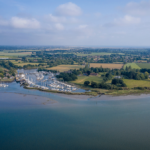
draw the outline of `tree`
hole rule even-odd
[[[144,73],[145,79],[148,79],[149,77],[149,73],[147,72]]]
[[[92,81],[91,83],[91,87],[96,88],[98,87],[98,84],[97,83]]]
[[[112,80],[112,84],[117,85],[119,82],[119,80],[115,78],[115,79]]]
[[[88,77],[90,75],[91,71],[87,71]]]
[[[87,86],[91,83],[89,81],[85,81],[84,84],[86,86]]]
[[[4,77],[3,73],[0,73],[0,77],[3,78]]]

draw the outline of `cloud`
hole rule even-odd
[[[126,15],[122,18],[116,19],[114,20],[114,24],[121,25],[126,25],[139,24],[141,21],[141,19],[137,17],[133,17],[128,15]]]
[[[63,4],[57,7],[56,12],[56,14],[64,16],[77,16],[81,15],[82,12],[80,7],[75,4],[71,2],[67,2],[69,3]]]
[[[134,2],[131,2],[126,5],[124,9],[124,10],[127,14],[134,15],[146,15],[150,14],[150,1],[142,1],[138,3]]]
[[[14,28],[18,28],[31,29],[35,29],[40,28],[40,24],[37,20],[33,18],[34,19],[28,19],[16,17],[12,17],[11,20],[11,24]]]
[[[66,18],[61,16],[62,17],[55,16],[51,14],[50,14],[46,16],[46,20],[47,19],[52,22],[65,22],[66,20]]]
[[[55,23],[55,28],[58,30],[64,30],[64,26],[62,24],[58,23],[56,25]]]

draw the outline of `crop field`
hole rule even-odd
[[[107,55],[116,54],[116,53],[108,53],[101,52],[99,53],[94,53],[88,54],[78,53],[74,53],[75,55],[80,56],[102,56]],[[117,53],[118,54],[120,55],[124,55],[124,53]]]
[[[124,79],[124,81],[126,84],[128,88],[141,87],[150,87],[150,80],[136,80],[128,79]]]
[[[39,63],[16,63],[15,65],[23,67],[25,65],[30,65],[28,64],[33,65],[39,65]]]
[[[102,77],[94,76],[78,76],[78,79],[74,81],[72,81],[72,83],[81,84],[83,85],[85,81],[91,81],[89,82],[93,81],[99,83],[101,82],[103,78]]]
[[[29,62],[25,63],[20,60],[16,61],[15,60],[11,60],[12,63],[18,66],[24,67],[22,66],[30,64],[31,65],[39,65],[39,63],[27,63]],[[43,62],[42,64],[44,64]]]
[[[147,68],[145,69],[150,69],[150,63],[136,63],[140,68],[145,68],[143,69]]]
[[[20,60],[16,60],[18,61],[14,60],[10,60],[13,64],[24,63]]]
[[[124,65],[124,69],[127,67],[131,66],[132,69],[142,69],[135,63],[126,63],[128,64]]]
[[[33,52],[26,52],[14,53],[10,53],[0,52],[0,56],[25,56],[33,54],[31,53]]]
[[[106,68],[115,69],[121,69],[123,66],[123,64],[116,64],[110,63],[112,64],[100,63],[90,63],[90,67],[94,67],[94,68],[103,66],[102,67],[102,68]]]
[[[4,59],[2,58],[7,59],[14,59],[18,57],[14,56],[1,56],[0,54],[0,59]]]
[[[55,67],[49,68],[47,69],[52,70],[57,70],[61,72],[67,71],[71,69],[77,69],[85,67],[82,65],[60,65]]]

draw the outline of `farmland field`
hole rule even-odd
[[[14,59],[18,57],[14,56],[1,56],[0,54],[0,59],[4,58],[7,59]]]
[[[125,55],[122,53],[108,53],[100,52],[98,53],[94,53],[88,54],[78,53],[74,53],[75,55],[80,56],[98,56],[109,55],[114,54]]]
[[[127,86],[127,87],[131,88],[138,87],[150,87],[150,80],[136,80],[128,79],[124,79],[124,81]]]
[[[142,69],[135,63],[126,63],[128,64],[124,65],[124,69],[127,67],[131,66],[132,69]]]
[[[93,68],[97,67],[101,67],[102,65],[102,68],[106,68],[115,69],[121,69],[123,66],[123,64],[116,64],[110,63],[112,64],[100,63],[90,63],[90,67],[95,67]]]
[[[49,68],[47,69],[52,70],[57,70],[61,72],[67,71],[71,69],[77,69],[85,67],[82,65],[60,65],[55,67]]]
[[[12,63],[18,66],[24,67],[22,66],[27,65],[29,64],[32,65],[39,65],[39,63],[31,63],[29,62],[25,63],[20,60],[16,61],[15,60],[11,60]],[[40,63],[43,64],[45,63]]]
[[[33,65],[39,65],[39,63],[16,63],[15,65],[23,67],[25,65],[30,65],[28,64]]]
[[[31,53],[33,52],[26,52],[14,53],[10,53],[0,52],[0,56],[25,56],[33,54]]]
[[[145,69],[150,69],[150,63],[136,63],[140,68],[145,68],[143,69],[147,68]]]
[[[93,81],[99,83],[101,82],[103,78],[96,76],[78,76],[78,79],[74,81],[71,82],[73,83],[80,84],[84,84],[85,81],[91,81],[89,82]]]

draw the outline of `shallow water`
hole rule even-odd
[[[14,83],[10,83],[9,88],[0,88],[0,150],[8,150],[12,149],[17,150],[61,150],[75,150],[79,149],[84,150],[133,150],[150,150],[150,129],[149,131],[150,123],[150,97],[141,97],[133,99],[123,100],[123,96],[120,100],[108,100],[104,99],[91,101],[90,99],[86,100],[73,100],[68,97],[66,98],[59,95],[32,90],[23,89],[19,84]],[[42,104],[50,98],[57,101],[57,103],[53,103]],[[24,93],[18,95],[13,93]],[[38,97],[37,95],[42,96],[44,97]],[[34,95],[36,96],[29,96]]]

